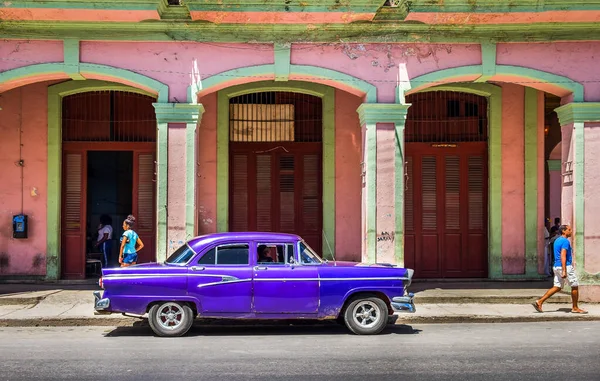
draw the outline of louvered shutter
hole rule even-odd
[[[230,191],[231,196],[230,201],[231,210],[230,215],[230,231],[248,231],[248,158],[247,154],[236,154],[233,155],[231,162],[231,179],[230,183],[232,187]]]
[[[437,178],[436,174],[437,170],[436,161],[436,157],[430,156],[422,157],[422,229],[434,231],[437,230]]]
[[[446,217],[445,226],[447,230],[460,230],[460,158],[457,156],[445,156],[445,215]]]
[[[272,169],[271,162],[272,158],[271,155],[263,155],[256,155],[256,226],[258,231],[273,231],[272,216],[272,183],[271,175]]]
[[[86,198],[84,180],[86,172],[86,165],[87,161],[84,153],[80,152],[65,152],[63,158],[63,229],[62,250],[63,254],[62,259],[62,273],[64,278],[85,278],[85,230],[86,226],[84,212],[84,206]]]
[[[133,192],[134,196],[133,205],[133,212],[136,219],[136,225],[134,229],[139,235],[145,246],[139,253],[138,262],[150,262],[155,260],[155,210],[155,161],[153,153],[134,153],[134,168],[138,169],[134,173],[133,183],[134,187]]]
[[[483,230],[485,214],[484,205],[484,166],[483,157],[479,156],[472,156],[468,158],[468,188],[469,210],[469,230]]]
[[[279,159],[279,195],[280,211],[279,215],[280,219],[279,231],[293,233],[296,227],[295,220],[295,178],[294,174],[295,164],[295,156],[281,156]]]
[[[405,208],[404,229],[409,232],[414,232],[414,190],[413,167],[413,157],[407,157],[405,171],[406,169],[405,184]]]

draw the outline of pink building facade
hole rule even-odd
[[[192,236],[220,231],[277,230],[299,233],[327,259],[395,263],[415,268],[419,278],[544,279],[544,219],[558,217],[574,227],[573,243],[576,268],[582,280],[582,300],[600,300],[600,245],[595,229],[600,229],[597,159],[600,148],[600,76],[594,56],[600,52],[600,4],[566,11],[542,8],[512,10],[508,7],[465,9],[458,5],[427,6],[425,1],[402,2],[364,1],[336,7],[319,0],[314,5],[255,9],[243,2],[234,10],[214,2],[187,1],[181,6],[158,0],[115,6],[103,1],[58,3],[39,9],[25,1],[0,5],[0,198],[0,277],[7,279],[45,279],[84,278],[100,214],[110,214],[117,240],[122,219],[131,212],[138,217],[140,235],[149,243],[141,260],[162,260]],[[12,218],[20,213],[28,216],[27,238],[14,238]]]

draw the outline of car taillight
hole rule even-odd
[[[99,283],[99,287],[103,288],[103,279],[101,276],[99,279],[98,285]]]

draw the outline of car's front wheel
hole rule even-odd
[[[385,328],[388,322],[388,309],[386,303],[381,299],[375,296],[368,297],[357,297],[350,302],[344,312],[344,321],[347,327],[355,334],[366,335],[378,334]]]
[[[158,336],[169,337],[182,336],[190,329],[193,323],[194,317],[193,311],[188,305],[177,302],[164,302],[153,305],[150,309],[148,315],[148,320],[151,328]]]

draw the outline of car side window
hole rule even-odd
[[[216,265],[245,265],[249,264],[249,245],[245,244],[240,244],[238,245],[229,245],[221,246],[217,247],[216,254]]]
[[[282,265],[294,263],[294,245],[291,243],[258,243],[257,248],[257,263],[263,265]]]
[[[198,264],[201,265],[213,265],[217,262],[215,262],[216,254],[216,250],[217,249],[213,248],[207,252],[198,260]]]
[[[197,262],[198,265],[249,265],[249,244],[228,244],[218,246],[207,251]]]

